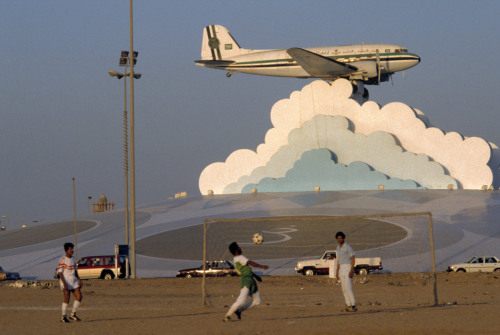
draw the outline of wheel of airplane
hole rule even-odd
[[[227,72],[229,73],[226,73],[226,75],[228,78],[231,77],[232,73],[231,72]]]
[[[358,87],[355,82],[351,82],[353,89],[353,90],[352,94],[356,94],[358,91]]]

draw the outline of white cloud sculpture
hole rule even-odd
[[[258,146],[256,151],[245,149],[238,150],[229,155],[225,162],[216,162],[206,167],[200,175],[199,187],[202,194],[207,194],[210,189],[216,194],[222,194],[226,186],[237,181],[243,176],[250,175],[254,170],[267,164],[273,155],[279,151],[281,147],[288,144],[288,137],[291,131],[297,128],[302,128],[303,124],[317,115],[336,116],[345,116],[353,126],[354,133],[368,135],[379,130],[393,135],[404,150],[410,153],[425,155],[445,168],[451,177],[458,181],[458,187],[466,189],[479,189],[484,185],[491,185],[493,181],[492,169],[488,164],[492,155],[492,149],[489,143],[478,137],[465,138],[456,132],[445,133],[440,129],[432,127],[423,113],[402,103],[390,103],[381,108],[377,103],[369,101],[361,105],[352,98],[352,85],[346,80],[340,79],[330,83],[318,80],[307,85],[300,91],[294,91],[289,98],[278,101],[271,110],[271,120],[273,127],[267,133],[263,143]]]

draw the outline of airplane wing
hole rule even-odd
[[[291,48],[286,51],[301,67],[313,77],[322,78],[330,78],[348,74],[357,71],[357,67],[330,59],[304,49],[298,48]]]

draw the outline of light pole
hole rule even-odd
[[[133,44],[133,0],[129,1],[130,45],[130,50],[128,53],[122,51],[122,56],[120,60],[120,65],[129,66],[129,71],[126,71],[122,74],[115,71],[109,71],[110,76],[115,76],[119,79],[121,78],[130,77],[130,182],[131,186],[130,195],[131,199],[130,210],[130,241],[131,269],[131,278],[136,278],[135,246],[135,223],[136,225],[135,214],[135,145],[134,118],[134,79],[140,79],[140,74],[134,75],[134,67],[138,53],[134,51]],[[126,95],[124,95],[125,103],[126,106]],[[126,83],[124,82],[125,92],[126,90]],[[126,61],[123,63],[123,58]]]
[[[127,110],[127,94],[126,77],[130,75],[130,71],[127,71],[129,64],[129,51],[122,51],[119,66],[125,66],[125,71],[122,73],[112,70],[108,72],[111,77],[115,77],[118,79],[124,79],[124,109],[123,113],[124,133],[124,164],[125,198],[125,217],[126,233],[125,242],[128,247],[129,243],[129,217],[128,184],[128,133]],[[133,61],[135,65],[138,52],[134,51],[133,56]],[[135,79],[139,79],[142,75],[139,73],[135,73],[134,76]]]
[[[73,186],[73,201],[74,221],[74,229],[75,249],[75,259],[78,259],[78,251],[77,232],[77,224],[76,205],[76,194],[75,179],[73,176],[72,180]]]
[[[130,145],[131,171],[131,243],[131,277],[136,279],[135,239],[136,241],[135,230],[136,219],[135,212],[136,207],[135,202],[135,143],[134,120],[134,63],[130,62],[131,66],[130,67]],[[130,0],[129,4],[130,20],[130,50],[129,61],[133,54],[133,0]]]

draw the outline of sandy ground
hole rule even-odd
[[[57,281],[41,282],[42,287],[12,287],[10,283],[0,282],[0,326],[3,334],[253,334],[332,334],[346,330],[348,334],[500,334],[500,273],[486,274],[438,273],[438,306],[434,306],[433,283],[429,275],[414,273],[410,274],[371,274],[364,278],[356,276],[353,285],[359,308],[358,313],[345,313],[340,311],[344,306],[340,285],[327,277],[281,276],[265,277],[259,286],[263,304],[244,312],[241,321],[222,322],[223,316],[239,292],[239,278],[207,278],[207,306],[202,305],[201,278],[168,278],[102,281],[104,280],[85,280],[83,291],[84,299],[78,314],[84,321],[77,323],[65,324],[59,323],[62,295]]]

